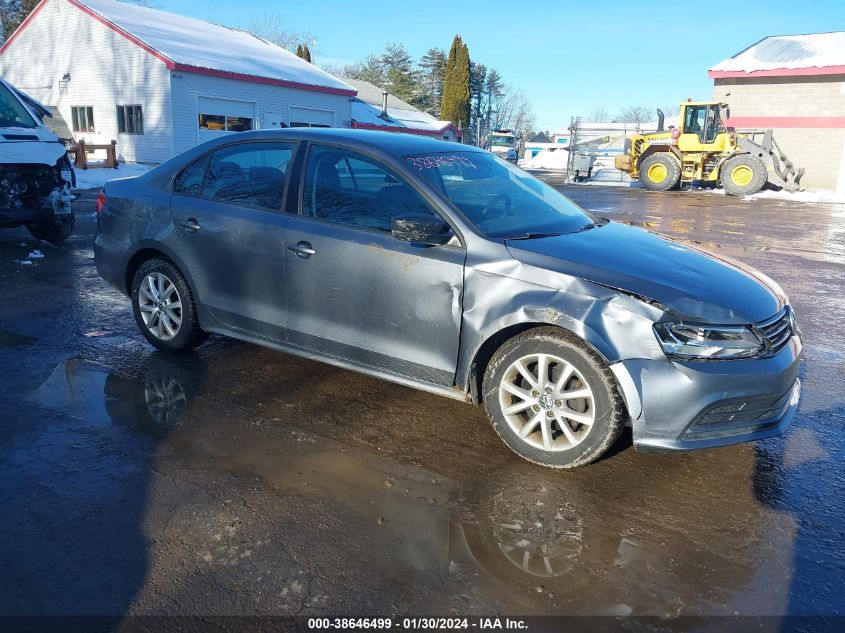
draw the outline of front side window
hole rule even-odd
[[[306,170],[303,197],[303,212],[306,216],[363,229],[391,232],[391,220],[398,216],[415,213],[435,214],[424,198],[411,187],[374,160],[345,150],[315,146],[310,152]]]
[[[37,124],[34,118],[16,96],[12,92],[9,88],[0,83],[0,127],[8,127],[35,128]]]
[[[204,198],[220,202],[260,207],[275,210],[281,209],[287,170],[296,149],[296,143],[245,143],[222,148],[212,154],[202,194]]]
[[[93,106],[72,106],[72,124],[74,132],[89,132],[93,133],[95,131],[94,124]]]
[[[143,121],[142,106],[138,105],[117,105],[117,111],[118,133],[123,134],[141,135],[144,133],[143,126]]]
[[[407,156],[404,160],[408,168],[449,200],[472,223],[484,234],[498,238],[520,238],[538,234],[562,234],[574,232],[595,224],[595,219],[559,192],[510,163],[487,152],[459,152]]]

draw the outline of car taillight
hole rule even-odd
[[[104,190],[101,190],[97,197],[95,210],[96,214],[100,214],[102,211],[106,203],[106,196]]]

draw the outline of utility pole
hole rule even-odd
[[[574,167],[576,146],[578,139],[578,132],[581,121],[581,116],[571,118],[569,129],[570,134],[567,165],[567,173],[566,178],[567,182],[574,182]]]

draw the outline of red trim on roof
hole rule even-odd
[[[451,123],[445,126],[440,130],[426,130],[417,128],[394,126],[371,124],[359,122],[352,120],[352,128],[399,133],[407,133],[426,136],[441,136],[448,131],[454,132],[458,138],[462,138],[462,132]]]
[[[173,69],[175,65],[173,61],[158,51],[154,49],[129,33],[76,0],[66,0],[72,5],[78,8],[88,15],[92,17],[136,45],[163,62],[168,69]]]
[[[4,52],[7,48],[26,27],[29,23],[40,11],[49,0],[42,0],[22,22],[3,44],[0,48],[0,53]]]
[[[204,75],[271,85],[301,89],[316,92],[348,96],[355,96],[357,91],[350,89],[343,89],[265,77],[208,68],[179,63],[177,61],[172,68],[174,70]]]
[[[838,75],[845,74],[845,65],[836,65],[838,66],[792,68],[788,68],[765,70],[760,70],[748,72],[744,71],[726,71],[708,70],[709,77],[714,79],[727,78],[773,77],[788,76]]]
[[[731,117],[727,123],[730,127],[741,128],[845,128],[845,116],[760,116],[758,117]]]

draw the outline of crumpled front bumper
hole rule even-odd
[[[666,360],[640,359],[622,361],[611,366],[626,402],[631,419],[635,449],[646,451],[694,450],[762,439],[783,433],[797,410],[801,387],[798,376],[803,343],[800,334],[794,334],[786,346],[773,357],[727,361],[681,362]]]

